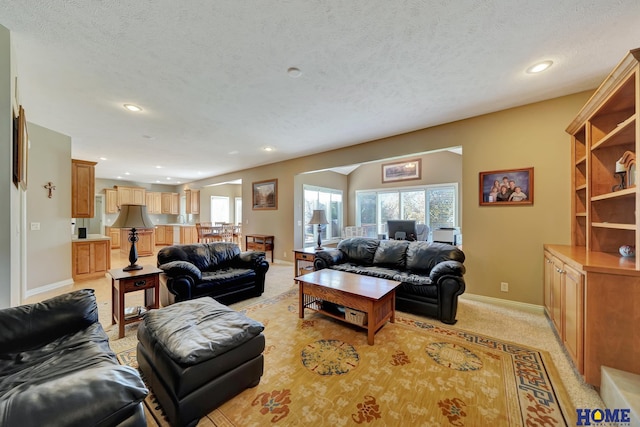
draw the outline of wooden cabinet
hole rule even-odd
[[[110,240],[84,241],[77,240],[72,242],[72,274],[73,280],[80,280],[98,278],[103,277],[106,272],[110,269],[111,263]]]
[[[104,189],[106,201],[105,208],[105,212],[109,214],[118,213],[119,208],[118,207],[118,194],[116,190],[110,189]]]
[[[189,189],[185,190],[186,198],[186,214],[200,214],[200,190]]]
[[[120,242],[120,229],[116,228],[109,227],[105,227],[105,234],[111,238],[111,249],[119,249],[121,245]]]
[[[92,162],[80,160],[72,159],[72,209],[71,216],[74,218],[93,218],[95,214],[95,168],[96,162]]]
[[[156,228],[155,244],[158,246],[167,246],[173,244],[173,240],[174,226],[157,225]]]
[[[155,248],[155,228],[149,228],[147,229],[136,229],[138,236],[138,240],[136,244],[137,253],[139,257],[152,256]],[[130,229],[126,228],[120,229],[121,251],[121,255],[127,257],[131,248],[131,244],[129,240]]]
[[[630,245],[640,249],[640,196],[635,169],[635,156],[640,146],[640,48],[628,53],[604,81],[566,129],[571,136],[571,246],[545,245],[545,249],[556,259],[552,261],[554,270],[552,279],[545,263],[545,306],[568,352],[587,383],[600,387],[601,366],[606,366],[640,375],[640,330],[637,326],[640,319],[640,257],[622,257],[617,250],[621,245]],[[628,158],[625,174],[619,172],[625,168],[615,163]]]
[[[132,205],[146,205],[146,191],[143,187],[138,187],[116,186],[118,198],[118,206],[121,206],[125,204]]]
[[[195,226],[180,226],[180,244],[192,244],[198,242],[198,236],[197,231]]]
[[[545,282],[544,286],[545,294],[545,309],[566,349],[579,372],[583,372],[584,317],[583,312],[584,285],[585,281],[582,272],[566,263],[559,257],[553,255],[548,251],[544,251],[545,265]]]
[[[161,214],[172,214],[176,215],[179,214],[179,193],[161,193]]]
[[[146,198],[147,214],[162,214],[161,205],[161,192],[146,192]]]

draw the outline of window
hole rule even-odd
[[[356,191],[356,225],[366,227],[366,236],[375,237],[379,234],[387,233],[387,220],[394,219],[414,220],[418,223],[425,223],[429,225],[430,230],[441,228],[457,226],[458,187],[456,182],[452,184],[430,185],[422,187],[401,188],[380,190]]]
[[[229,205],[230,201],[229,197],[219,196],[211,196],[211,222],[223,222],[228,223],[230,218],[230,214],[229,213],[230,209]]]
[[[318,225],[308,225],[313,214],[313,210],[320,209],[325,210],[326,216],[329,223],[320,227],[322,242],[336,241],[340,239],[343,225],[342,220],[343,215],[342,192],[341,190],[304,185],[304,199],[303,226],[304,246],[314,245],[317,240]]]

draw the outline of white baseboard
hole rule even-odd
[[[25,293],[24,299],[27,299],[33,296],[44,293],[56,290],[60,288],[73,285],[74,283],[73,279],[67,279],[62,281],[43,286],[33,289],[27,290]]]
[[[465,299],[492,304],[499,305],[506,307],[534,313],[544,314],[544,306],[538,305],[497,298],[474,294],[464,293],[458,298]]]

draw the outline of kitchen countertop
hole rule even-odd
[[[98,234],[88,234],[86,238],[79,239],[77,235],[72,236],[72,242],[79,242],[96,241],[111,240],[110,236],[106,236]]]

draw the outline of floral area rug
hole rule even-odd
[[[304,320],[298,317],[298,296],[295,290],[241,310],[248,316],[264,323],[266,340],[264,374],[259,385],[243,392],[200,420],[199,426],[300,426],[304,425],[325,426],[553,426],[576,425],[575,412],[548,354],[542,351],[445,326],[437,321],[419,321],[396,314],[396,324],[387,323],[375,336],[375,345],[369,347],[364,329],[307,310]],[[166,424],[152,393],[145,403],[160,425]],[[137,366],[134,347],[117,354],[122,363]]]

